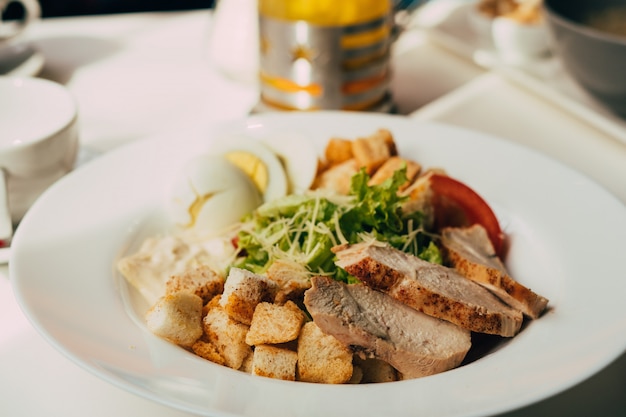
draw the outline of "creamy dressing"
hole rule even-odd
[[[227,268],[235,256],[235,249],[231,242],[230,234],[221,237],[205,238],[188,232],[171,235],[146,238],[137,252],[121,259],[118,263],[118,270],[133,287],[137,289],[151,306],[165,293],[166,283],[172,275],[183,274],[187,269],[202,265],[206,265],[224,276]]]

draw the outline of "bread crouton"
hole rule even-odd
[[[352,144],[352,151],[359,169],[364,167],[368,174],[372,174],[388,159],[397,153],[394,141],[389,131],[381,129],[372,135],[364,138],[357,138]]]
[[[299,263],[282,260],[275,260],[266,272],[267,278],[275,282],[278,287],[274,301],[277,304],[283,304],[290,300],[296,300],[301,299],[305,291],[311,287],[311,283],[309,277],[309,273],[305,266]]]
[[[395,172],[405,166],[406,166],[406,170],[407,182],[400,187],[400,190],[407,188],[412,183],[419,173],[421,169],[421,165],[419,163],[396,156],[392,156],[384,162],[382,166],[373,174],[368,183],[369,186],[380,184],[386,180],[393,177]]]
[[[252,366],[252,374],[272,378],[293,381],[296,379],[296,366],[299,354],[291,350],[269,345],[257,345],[254,351]]]
[[[402,196],[408,196],[409,198],[402,206],[403,213],[408,213],[421,212],[424,216],[423,222],[425,227],[428,229],[434,224],[434,218],[435,214],[433,208],[432,201],[434,194],[432,190],[430,180],[432,173],[429,172],[419,177],[410,185],[399,193]]]
[[[305,319],[305,315],[295,303],[289,301],[284,305],[280,305],[264,302],[258,304],[255,310],[250,328],[246,336],[246,343],[250,345],[273,344],[285,343],[297,339]]]
[[[224,359],[224,364],[233,369],[239,369],[248,355],[252,353],[251,347],[244,342],[248,331],[248,326],[233,319],[219,306],[209,310],[203,320],[203,325],[205,337],[214,345],[219,353]]]
[[[362,382],[363,376],[363,371],[360,367],[356,366],[353,363],[353,371],[352,375],[350,379],[347,383],[350,384],[359,384]]]
[[[324,156],[326,161],[329,166],[332,166],[346,161],[353,158],[352,145],[352,141],[348,139],[335,138],[331,138],[328,142],[325,149]]]
[[[252,372],[253,366],[254,350],[252,350],[249,355],[244,358],[243,362],[239,370],[246,373],[251,374]]]
[[[338,384],[346,383],[351,379],[353,371],[352,359],[353,355],[349,348],[341,343],[333,336],[324,334],[318,326],[313,322],[307,322],[302,327],[298,341],[298,379],[307,382]]]
[[[371,136],[375,136],[381,138],[388,148],[390,156],[397,156],[398,154],[397,146],[394,139],[392,134],[389,130],[385,129],[379,129]]]
[[[319,189],[332,190],[340,194],[348,194],[350,189],[352,176],[358,172],[358,166],[355,159],[350,159],[339,164],[335,165],[324,171],[317,177],[313,185],[312,189]]]
[[[221,294],[217,294],[219,295],[214,296],[211,300],[204,305],[202,311],[202,317],[204,318],[210,310],[216,307],[217,307],[221,308],[220,303],[221,298]]]
[[[375,358],[367,358],[363,359],[356,355],[354,356],[354,364],[360,368],[363,374],[360,383],[369,383],[390,382],[398,380],[398,373],[396,369],[388,363],[382,360]]]
[[[216,363],[220,365],[224,365],[225,363],[224,357],[220,354],[215,345],[208,341],[203,341],[202,339],[198,339],[191,347],[192,351],[198,356],[210,361]]]
[[[264,276],[239,268],[231,268],[224,287],[224,291],[220,300],[220,304],[228,315],[232,318],[246,325],[250,325],[255,308],[260,302],[273,300],[274,294],[277,287],[276,283],[268,279]]]
[[[147,312],[145,316],[147,327],[152,333],[178,345],[185,347],[191,347],[195,341],[201,337],[203,331],[201,322],[202,316],[202,299],[194,294],[182,292],[162,296]]]
[[[224,281],[223,277],[206,265],[202,265],[197,267],[186,270],[183,274],[173,275],[166,283],[166,294],[170,294],[183,291],[193,293],[201,297],[205,304],[216,295],[222,293],[224,288]]]

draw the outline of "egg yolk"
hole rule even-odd
[[[269,179],[269,175],[267,167],[260,158],[251,153],[243,151],[233,151],[226,154],[225,158],[230,162],[239,168],[251,179],[262,194],[264,194],[268,186]]]

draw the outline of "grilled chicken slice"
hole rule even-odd
[[[497,256],[485,229],[480,224],[465,228],[447,228],[442,230],[442,237],[441,241],[445,258],[450,265],[464,276],[475,281],[491,291],[507,304],[512,307],[521,311],[530,318],[537,319],[549,303],[547,299],[535,293],[510,277],[504,265]]]
[[[401,373],[404,379],[417,378],[442,372],[457,367],[461,363],[471,346],[470,332],[451,323],[431,317],[407,306],[387,295],[360,284],[347,285],[325,277],[312,277],[312,288],[305,293],[304,302],[315,323],[324,333],[332,335],[341,342],[365,354],[382,360],[390,364]]]
[[[452,269],[425,261],[380,242],[368,242],[351,245],[345,245],[333,248],[338,258],[336,265],[344,269],[370,287],[384,292],[415,309],[437,318],[443,319],[475,332],[499,335],[505,337],[512,337],[520,330],[524,315],[519,311],[509,307],[484,287],[464,277]]]

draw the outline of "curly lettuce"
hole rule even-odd
[[[407,181],[406,168],[401,168],[390,178],[378,185],[368,185],[370,178],[364,169],[352,176],[349,196],[340,196],[314,192],[302,195],[290,195],[262,205],[245,219],[238,235],[238,246],[240,253],[235,266],[263,274],[275,260],[284,259],[304,265],[312,274],[329,275],[341,281],[352,282],[356,279],[334,265],[336,258],[330,248],[342,244],[351,244],[374,239],[385,242],[396,248],[434,263],[442,263],[439,250],[423,227],[423,216],[420,212],[403,213],[402,204],[409,198],[398,194],[399,189]]]

